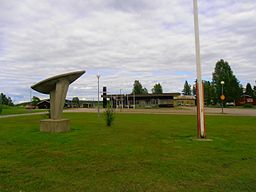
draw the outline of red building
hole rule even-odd
[[[253,99],[251,96],[247,95],[242,95],[241,98],[236,100],[236,106],[240,106],[245,104],[249,104],[256,105],[256,99]]]

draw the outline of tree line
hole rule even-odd
[[[148,90],[144,87],[142,85],[139,81],[140,80],[135,80],[133,86],[132,94],[148,94]],[[151,90],[153,94],[161,94],[163,93],[163,89],[160,83],[156,83]]]
[[[221,59],[216,63],[214,71],[212,75],[212,81],[203,81],[204,89],[204,95],[205,101],[207,105],[212,104],[216,104],[220,102],[220,95],[222,95],[222,92],[225,97],[225,101],[229,102],[233,102],[244,94],[248,95],[254,98],[256,98],[256,86],[252,87],[250,83],[247,83],[245,90],[244,92],[244,89],[242,85],[238,79],[237,79],[232,70],[228,62]],[[184,86],[182,93],[185,95],[196,95],[196,88],[195,84],[191,86],[186,80]]]
[[[204,95],[205,101],[207,105],[220,103],[220,95],[222,95],[222,86],[221,82],[224,81],[223,88],[223,93],[225,96],[225,101],[234,101],[239,98],[244,94],[248,95],[256,99],[256,86],[252,87],[250,83],[247,83],[245,90],[245,92],[243,92],[244,89],[240,82],[236,77],[233,72],[228,62],[222,59],[216,62],[214,71],[212,74],[212,81],[203,81],[204,89]],[[144,87],[142,85],[139,80],[135,80],[133,86],[132,94],[148,94],[148,90]],[[184,87],[182,91],[183,95],[191,95],[196,96],[196,88],[195,84],[191,85],[186,81],[185,82]],[[14,105],[11,98],[2,93],[0,95],[0,104],[13,106]],[[161,83],[156,83],[151,90],[153,94],[163,94],[163,89]],[[32,104],[36,104],[41,101],[39,98],[34,96],[32,99]],[[79,103],[79,99],[76,97],[72,99],[73,103]]]
[[[13,106],[14,105],[12,100],[11,97],[7,96],[3,93],[1,93],[0,96],[0,106],[1,104],[4,105]]]

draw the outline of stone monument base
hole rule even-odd
[[[57,133],[62,132],[66,132],[70,130],[69,125],[69,120],[67,119],[59,119],[55,120],[51,119],[45,119],[40,121],[40,131],[43,132],[55,132]]]

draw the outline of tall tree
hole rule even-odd
[[[228,62],[222,59],[216,63],[215,69],[213,73],[213,84],[214,84],[216,88],[216,92],[218,100],[220,103],[220,99],[219,97],[222,93],[222,88],[221,81],[224,81],[223,90],[224,90],[224,94],[226,98],[227,101],[235,100],[241,96],[241,91],[238,80],[231,69],[231,68],[228,63]]]
[[[40,101],[40,99],[38,97],[34,96],[32,98],[32,103],[34,106],[38,104]]]
[[[142,94],[148,94],[148,90],[144,87],[142,91]]]
[[[207,106],[211,104],[215,103],[215,89],[214,84],[213,84],[209,81],[205,81],[203,82],[204,88],[204,101],[205,101]]]
[[[139,94],[147,94],[148,92],[146,88],[145,87],[143,88],[140,82],[138,81],[140,80],[135,80],[133,85],[133,89],[132,93]]]
[[[0,115],[2,112],[2,92],[0,95]]]
[[[78,97],[73,97],[72,100],[72,104],[76,106],[76,107],[80,107],[80,102]]]
[[[0,96],[0,103],[4,105],[8,105],[13,106],[14,105],[12,99],[11,98],[6,96],[5,94],[1,93]]]
[[[252,97],[254,96],[254,93],[250,83],[247,83],[245,93],[246,94]]]
[[[191,95],[191,85],[187,83],[189,82],[185,81],[184,87],[182,91],[183,94],[186,95]]]
[[[253,98],[256,98],[256,86],[254,86],[253,91],[254,95],[253,93]]]
[[[194,84],[192,88],[192,95],[195,96],[196,96],[196,85]]]
[[[162,94],[163,92],[163,91],[162,87],[160,83],[157,83],[157,85],[156,83],[152,89],[152,93],[155,94]]]

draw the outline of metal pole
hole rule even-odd
[[[113,108],[113,99],[111,94],[111,103],[110,101],[111,105],[111,108]]]
[[[204,106],[203,91],[201,73],[201,67],[200,48],[199,32],[198,19],[198,9],[197,0],[193,0],[194,8],[194,23],[195,37],[195,41],[196,59],[197,74],[197,78],[198,90],[197,88],[198,94],[197,102],[198,108],[197,106],[198,122],[197,120],[198,126],[198,138],[204,138],[206,137],[205,126],[205,121]]]
[[[224,100],[222,100],[222,113],[224,113],[223,110],[224,104]],[[223,83],[222,85],[222,96],[223,94]]]
[[[98,117],[99,115],[99,81],[100,75],[97,75],[98,83],[98,107],[97,105]]]

